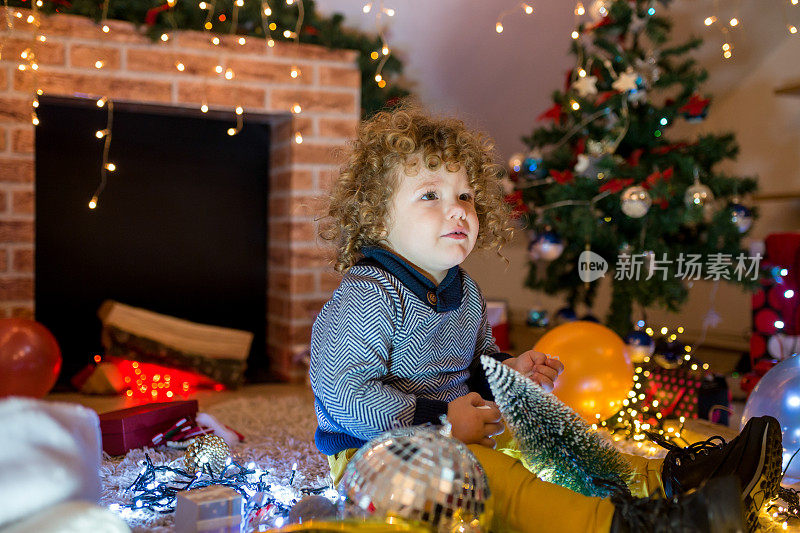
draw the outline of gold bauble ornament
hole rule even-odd
[[[204,435],[197,438],[186,450],[184,459],[186,470],[193,475],[196,471],[206,472],[208,467],[215,476],[221,474],[225,467],[230,456],[230,449],[224,439],[216,435]]]

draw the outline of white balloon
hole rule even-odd
[[[782,468],[786,469],[788,463],[793,454],[800,449],[800,357],[790,357],[769,370],[761,379],[751,393],[746,403],[741,422],[739,427],[744,427],[747,420],[753,417],[768,415],[775,417],[780,423],[783,434],[783,463]],[[800,458],[796,456],[789,466],[786,475],[796,479],[800,478]]]

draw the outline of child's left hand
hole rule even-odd
[[[552,392],[554,388],[554,380],[564,371],[564,366],[557,358],[553,358],[541,352],[530,350],[518,356],[503,361],[503,363],[524,375],[539,385],[548,392]]]

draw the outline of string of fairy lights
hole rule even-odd
[[[726,16],[721,15],[719,0],[713,0],[712,13],[702,20],[705,26],[719,31],[722,37],[721,51],[723,59],[732,59],[734,50],[734,30],[741,26],[741,19],[739,14],[740,0],[725,3],[727,8],[732,7],[732,12]],[[579,28],[581,18],[589,11],[597,17],[605,17],[608,13],[607,7],[611,0],[594,0],[588,11],[581,0],[577,2],[574,9],[575,21],[575,28],[571,33],[571,38],[575,40],[579,39],[581,35]],[[786,30],[789,35],[798,35],[798,13],[790,8],[800,6],[800,0],[782,0],[784,24]],[[529,3],[521,2],[511,8],[503,11],[499,14],[495,24],[495,31],[499,34],[504,31],[503,18],[521,9],[526,16],[534,13],[534,9]],[[646,14],[651,16],[655,14],[655,0],[652,0]]]
[[[396,11],[392,8],[388,8],[384,6],[383,0],[380,0],[374,7],[372,2],[366,3],[362,8],[362,13],[367,14],[374,11],[376,30],[379,36],[381,46],[379,50],[371,52],[370,57],[373,61],[379,60],[374,78],[377,85],[382,89],[387,85],[381,73],[383,68],[388,60],[390,53],[390,49],[388,45],[382,21],[383,16],[394,17]]]
[[[48,40],[41,30],[41,17],[39,9],[43,6],[43,0],[32,1],[30,12],[27,16],[9,7],[8,0],[3,0],[5,32],[8,36],[15,31],[19,22],[29,26],[21,31],[32,30],[31,42],[19,55],[17,69],[22,72],[33,73],[30,79],[33,95],[31,102],[31,122],[36,127],[40,123],[37,111],[40,96],[44,94],[39,82],[38,46]],[[118,170],[116,164],[109,161],[114,111],[112,98],[108,95],[100,95],[96,100],[97,107],[107,109],[107,123],[105,129],[95,131],[96,138],[103,141],[103,146],[99,184],[88,203],[89,209],[96,209],[108,180],[108,173]],[[229,82],[235,78],[236,73],[227,63],[229,53],[219,47],[219,54],[212,73],[202,77],[202,98],[199,110],[204,114],[209,111],[208,80],[215,75]],[[210,43],[216,48],[222,44],[221,37],[212,33],[215,18],[221,22],[227,21],[227,14],[216,12],[217,4],[216,0],[198,2],[199,9],[207,11],[203,29]],[[260,0],[260,11],[267,49],[275,47],[275,41],[271,33],[277,29],[277,24],[269,19],[273,12],[267,0]],[[298,17],[294,31],[286,29],[283,34],[284,38],[294,41],[296,48],[300,46],[299,34],[304,20],[304,6],[301,0],[284,0],[288,6],[297,5]],[[245,0],[234,0],[231,16],[230,36],[239,46],[245,46],[248,38],[242,36],[236,37],[238,26],[239,10],[245,6]],[[99,25],[101,33],[98,40],[113,33],[108,21],[110,0],[104,0]],[[233,136],[240,133],[244,125],[243,119],[244,107],[239,102],[234,108],[235,126],[227,130],[228,135]],[[166,0],[162,7],[173,30],[177,32],[177,24],[172,9],[178,0]],[[103,47],[98,46],[99,55],[93,63],[94,69],[101,70],[108,66],[108,58],[102,56]],[[287,73],[287,80],[301,79],[302,73],[297,63],[291,63]],[[187,72],[187,63],[179,56],[174,62],[177,72]],[[301,103],[295,102],[288,108],[292,114],[299,115],[302,111]],[[171,39],[170,32],[160,34],[159,42],[168,43]],[[300,130],[294,132],[294,142],[298,144],[304,142]],[[394,15],[394,10],[385,9],[381,6],[381,13]],[[5,38],[0,43],[0,58],[3,57]],[[388,56],[388,47],[384,44],[383,48]]]

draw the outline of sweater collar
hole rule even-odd
[[[369,258],[382,268],[396,277],[423,302],[435,311],[440,312],[452,311],[460,306],[462,297],[462,277],[460,268],[456,266],[450,268],[442,282],[438,286],[432,281],[426,277],[405,260],[396,254],[386,249],[375,246],[369,246],[362,249],[365,258]]]

